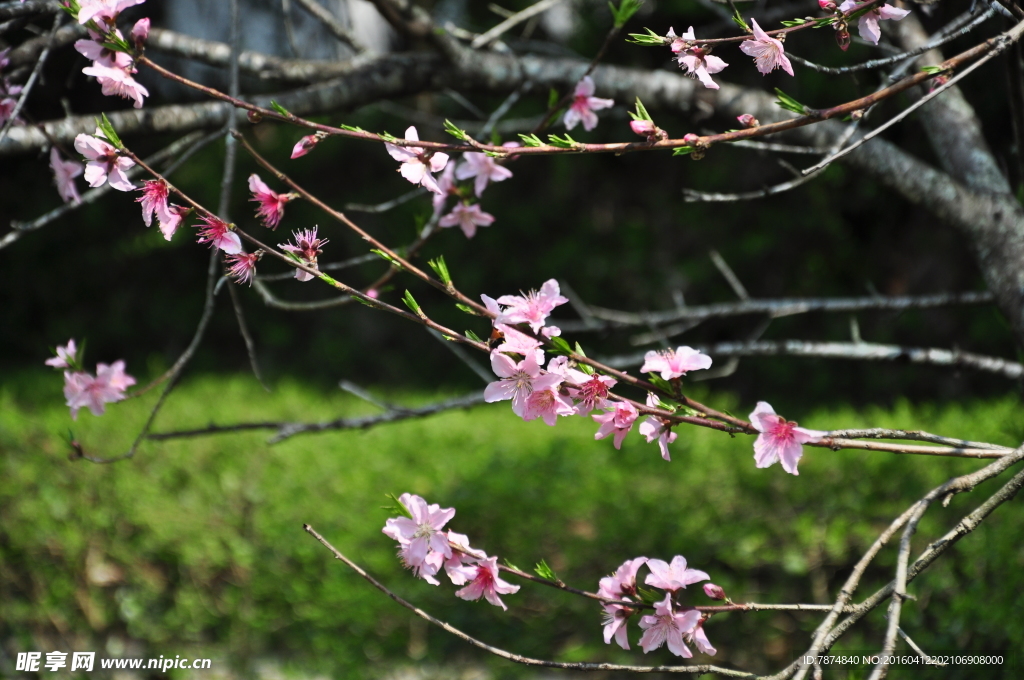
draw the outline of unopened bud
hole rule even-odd
[[[142,49],[144,43],[148,37],[151,23],[149,18],[143,18],[136,22],[131,31],[130,35],[136,48],[140,50]]]
[[[683,136],[683,142],[689,146],[695,146],[699,140],[699,136],[693,133],[689,133]]]
[[[865,112],[864,109],[858,109],[850,113],[850,117],[852,121],[858,121],[863,118]]]
[[[316,135],[309,135],[301,138],[295,145],[292,150],[291,159],[294,159],[306,155],[319,141]]]
[[[247,111],[247,118],[250,123],[255,124],[260,123],[263,119],[263,115],[258,111],[252,110]]]
[[[851,36],[849,31],[844,27],[836,31],[836,38],[838,46],[844,51],[848,49],[851,43]]]
[[[830,13],[834,13],[837,9],[837,5],[831,0],[818,0],[819,7],[823,10]]]
[[[753,115],[748,113],[737,116],[737,120],[739,121],[742,126],[749,128],[759,127],[759,122]]]
[[[631,120],[630,125],[633,132],[641,136],[649,136],[657,129],[653,121],[647,120]]]
[[[727,598],[725,591],[722,587],[711,583],[707,583],[703,585],[703,589],[706,595],[713,600],[726,600]]]

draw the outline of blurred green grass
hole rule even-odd
[[[346,677],[378,677],[387,666],[412,662],[485,664],[499,677],[522,675],[522,668],[488,657],[436,629],[431,631],[339,563],[300,528],[307,522],[392,589],[442,619],[510,651],[544,658],[660,664],[675,660],[664,650],[644,656],[636,646],[637,628],[632,628],[633,653],[603,645],[598,608],[589,602],[530,584],[505,600],[511,611],[455,599],[451,584],[431,587],[400,569],[392,542],[381,534],[388,493],[412,492],[458,511],[449,527],[469,535],[474,545],[528,569],[543,558],[569,584],[595,590],[599,578],[637,554],[669,560],[678,553],[709,574],[737,601],[812,602],[834,596],[853,562],[893,517],[948,476],[979,468],[980,462],[850,451],[807,450],[799,477],[753,467],[751,441],[696,428],[681,430],[668,464],[634,433],[619,452],[607,441],[593,442],[593,422],[566,418],[555,428],[518,419],[502,404],[364,430],[301,436],[269,447],[265,431],[144,444],[136,459],[107,466],[68,461],[67,428],[96,456],[125,451],[156,396],[112,406],[102,419],[85,412],[73,424],[60,400],[59,378],[0,387],[0,639],[7,650],[116,649],[128,642],[153,655],[195,650],[197,656],[216,656],[243,670],[257,658],[274,657],[306,672],[330,672]],[[1009,502],[911,586],[902,626],[926,650],[1014,653],[1024,640],[1022,502]],[[268,395],[249,377],[205,377],[184,382],[158,418],[157,431],[252,420],[315,420],[374,411],[349,395],[313,391],[285,381]],[[888,411],[827,410],[783,414],[813,428],[896,426],[1013,445],[1019,442],[1023,417],[1017,398],[938,406],[900,404]],[[720,651],[715,662],[759,672],[776,669],[799,651],[819,618],[798,612],[718,615],[706,627]],[[915,539],[916,549],[941,534],[1001,484],[996,481],[928,512]],[[886,619],[879,609],[844,642],[846,649],[877,651]],[[894,549],[882,553],[858,593],[862,598],[891,577]],[[448,395],[390,394],[401,404],[425,403]],[[939,677],[977,677],[978,668],[945,669]],[[741,413],[753,406],[715,397],[714,405]],[[930,677],[917,668],[892,677]],[[708,603],[696,589],[693,602]]]

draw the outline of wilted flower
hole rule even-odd
[[[260,203],[256,214],[264,223],[267,228],[276,229],[284,215],[285,204],[298,197],[295,193],[280,194],[270,189],[255,172],[249,176],[248,185],[253,197],[250,201]]]
[[[318,227],[315,227],[311,230],[293,231],[293,237],[295,245],[289,243],[277,245],[281,248],[296,255],[306,264],[315,268],[317,264],[317,257],[322,252],[321,247],[330,241],[326,239],[318,239],[317,234]],[[295,278],[300,281],[310,281],[314,275],[301,269],[295,268]]]
[[[239,285],[247,282],[251,285],[255,273],[256,263],[260,259],[261,251],[253,253],[247,253],[243,252],[236,254],[230,255],[226,258],[229,265],[228,273]]]
[[[388,518],[382,533],[399,542],[400,554],[405,566],[413,570],[415,575],[437,586],[437,580],[433,578],[446,558],[453,557],[447,534],[441,530],[444,526],[455,514],[454,508],[443,509],[437,504],[428,504],[422,497],[405,492],[398,499],[408,511],[411,517]]]

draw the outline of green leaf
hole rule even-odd
[[[547,580],[558,583],[561,583],[561,581],[546,562],[543,558],[535,567],[535,573],[540,577]]]
[[[653,120],[639,98],[638,96],[636,99],[636,113],[630,111],[629,114],[633,120],[653,121]]]
[[[110,143],[118,149],[123,149],[124,146],[105,113],[101,113],[101,119],[96,119],[96,123],[103,135]]]
[[[802,115],[806,115],[809,113],[810,109],[782,91],[781,89],[775,87],[775,92],[779,98],[775,103],[782,108],[796,113]]]
[[[534,134],[527,135],[520,133],[519,136],[522,140],[525,146],[530,147],[538,147],[543,146],[543,142]]]
[[[443,256],[439,256],[438,258],[428,261],[429,266],[431,267],[446,286],[452,286],[452,280]]]
[[[737,24],[742,30],[747,31],[751,30],[748,24],[744,20],[737,9],[731,18],[733,22]]]
[[[365,306],[372,308],[376,308],[376,306],[362,297],[355,295],[351,295],[351,298],[357,302]]]
[[[657,388],[668,394],[673,394],[674,390],[671,384],[656,374],[649,374],[649,382]]]
[[[642,6],[644,0],[622,0],[618,9],[611,1],[608,4],[614,19],[615,28],[621,28]]]
[[[461,311],[474,316],[479,316],[476,311],[467,305],[460,303],[456,303],[456,307]]]
[[[557,90],[551,87],[549,90],[548,109],[552,109],[557,105],[560,100],[560,97]]]
[[[628,34],[627,42],[634,44],[649,46],[662,46],[668,43],[666,38],[645,27],[647,34],[636,34],[634,33]]]
[[[398,138],[385,131],[381,133],[378,133],[378,137],[382,140],[389,143],[394,143],[398,141]]]
[[[505,566],[509,567],[511,569],[518,571],[523,572],[523,570],[519,568],[510,561],[507,557],[504,561]]]
[[[568,355],[572,354],[572,349],[566,340],[561,337],[557,336],[551,338],[550,341],[554,352],[558,354]]]
[[[394,504],[387,506],[382,506],[382,509],[392,512],[396,512],[400,515],[413,520],[411,513],[393,493],[389,493],[385,496],[392,500]]]
[[[575,140],[566,132],[564,138],[559,137],[556,135],[549,135],[548,137],[550,145],[560,148],[566,148],[570,149],[575,148],[580,144]]]
[[[575,342],[575,353],[580,356],[586,358],[586,355],[579,342]]]
[[[683,146],[681,147],[677,147],[673,149],[673,156],[682,156],[691,154],[696,148],[689,146]]]
[[[293,115],[290,112],[274,100],[271,100],[270,104],[272,109],[283,116],[290,117]]]
[[[780,22],[783,26],[788,27],[798,26],[807,23],[806,19],[801,19],[797,19],[789,20],[783,20]]]
[[[414,298],[409,290],[406,290],[404,295],[402,299],[408,308],[416,314],[422,316],[422,311],[418,303]]]
[[[465,337],[466,337],[475,342],[483,342],[483,340],[472,331],[467,329],[464,333]]]
[[[388,253],[382,250],[378,249],[371,249],[371,252],[377,255],[391,264],[396,267],[402,269],[403,267],[401,263],[396,259]]]
[[[467,132],[457,127],[449,120],[445,118],[444,125],[445,131],[457,139],[464,142],[469,140],[469,136]]]
[[[363,128],[356,126],[352,126],[344,124],[341,124],[340,127],[345,130],[355,132],[367,132]]]
[[[920,69],[921,72],[931,75],[936,75],[941,73],[945,70],[938,66],[925,66]]]

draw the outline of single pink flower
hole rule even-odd
[[[534,390],[526,400],[523,416],[524,420],[529,421],[540,417],[547,425],[552,426],[556,425],[558,416],[568,416],[575,415],[575,409],[570,399],[560,394],[554,386],[543,390]]]
[[[594,436],[595,440],[602,439],[610,434],[614,434],[613,439],[615,448],[620,450],[622,441],[631,429],[638,415],[636,408],[630,403],[622,401],[616,401],[612,410],[606,413],[591,415],[593,419],[602,425]]]
[[[597,374],[589,375],[568,365],[568,358],[564,356],[554,357],[549,363],[548,371],[562,376],[565,382],[569,396],[579,401],[576,405],[576,414],[587,416],[595,408],[599,409],[608,407],[607,398],[610,389],[618,382],[609,376]]]
[[[85,25],[91,20],[101,21],[113,25],[120,12],[129,7],[141,4],[146,0],[81,0],[77,19],[80,24]]]
[[[134,108],[138,109],[143,107],[143,98],[149,95],[148,90],[133,78],[134,69],[104,66],[97,63],[92,66],[83,69],[81,73],[96,77],[98,82],[101,86],[102,93],[107,96],[117,96],[134,100]]]
[[[645,584],[673,592],[695,583],[710,579],[708,574],[699,570],[687,568],[686,559],[680,555],[676,555],[670,564],[658,559],[648,560],[647,565],[651,572],[645,579]]]
[[[62,159],[57,147],[51,147],[50,156],[50,165],[53,172],[56,185],[60,196],[65,203],[80,203],[81,199],[74,182],[74,178],[82,174],[84,165],[76,161]]]
[[[686,641],[693,643],[697,648],[701,652],[708,655],[714,656],[718,651],[711,645],[703,628],[703,624],[706,619],[701,618],[694,629],[687,634]]]
[[[467,152],[464,156],[464,162],[458,166],[455,172],[455,179],[464,180],[475,177],[474,188],[476,196],[480,197],[490,181],[499,182],[512,177],[512,171],[496,162],[494,158],[483,153]]]
[[[148,38],[151,26],[151,22],[149,18],[142,18],[135,23],[130,33],[130,36],[136,48],[141,49]]]
[[[604,610],[602,624],[604,628],[603,632],[605,643],[610,644],[613,638],[622,649],[629,650],[627,627],[628,619],[636,613],[635,609],[617,604],[601,604]]]
[[[85,372],[65,372],[64,394],[73,419],[77,420],[78,410],[85,406],[96,416],[104,415],[106,403],[113,403],[124,399],[124,390],[135,383],[135,378],[124,373],[124,361],[118,361],[111,365],[98,364],[96,378]]]
[[[183,222],[184,217],[191,211],[191,208],[169,204],[165,216],[158,213],[160,230],[166,240],[170,241]]]
[[[535,333],[539,332],[547,317],[556,306],[566,303],[568,299],[560,295],[559,285],[555,279],[550,279],[542,285],[540,291],[534,291],[518,296],[505,295],[498,298],[497,303],[506,307],[495,321],[508,324],[528,323]]]
[[[710,74],[721,72],[729,65],[721,59],[711,55],[708,47],[695,45],[696,40],[692,26],[682,36],[676,37],[671,28],[668,37],[673,39],[671,46],[672,51],[677,54],[677,61],[682,68],[686,70],[686,75],[697,78],[707,89],[719,89],[718,85],[713,81]]]
[[[886,4],[880,7],[876,6],[858,18],[858,29],[861,37],[865,40],[878,45],[881,35],[879,20],[900,20],[909,14],[909,10],[904,10]],[[864,4],[859,4],[854,0],[847,0],[839,6],[839,10],[845,14],[860,8]]]
[[[572,103],[564,115],[563,122],[567,130],[571,130],[581,121],[586,132],[592,130],[598,125],[598,118],[594,111],[612,107],[615,100],[592,97],[595,90],[595,85],[591,76],[585,76],[575,87]]]
[[[134,161],[117,153],[117,149],[103,138],[101,133],[98,129],[95,136],[80,134],[76,136],[74,144],[75,149],[85,157],[87,161],[84,177],[90,187],[96,188],[107,182],[115,189],[122,191],[130,191],[136,188],[129,181],[125,172],[135,165]]]
[[[790,75],[794,75],[793,69],[789,59],[785,56],[783,43],[779,40],[770,36],[761,29],[754,18],[752,19],[753,29],[753,38],[743,41],[739,47],[742,52],[754,58],[757,70],[763,74],[767,74],[777,68],[781,68]]]
[[[512,594],[518,592],[520,586],[509,584],[500,578],[496,557],[489,557],[470,567],[464,567],[469,585],[454,594],[458,597],[467,601],[478,600],[481,596],[494,606],[499,606],[504,610],[508,609],[498,596],[500,594]]]
[[[260,203],[256,214],[263,221],[265,226],[272,229],[276,229],[282,219],[286,203],[298,197],[295,193],[281,194],[273,191],[261,180],[257,174],[253,173],[249,178],[248,183],[250,191],[253,195],[250,201]]]
[[[674,442],[678,435],[670,430],[670,426],[666,426],[664,422],[656,416],[649,416],[638,428],[638,433],[645,437],[649,444],[657,439],[663,460],[671,461],[668,445]]]
[[[636,577],[639,568],[648,562],[648,558],[641,556],[625,562],[619,566],[614,574],[600,579],[598,594],[606,598],[620,600],[630,596],[635,596],[637,592]]]
[[[290,158],[294,159],[305,155],[311,151],[319,141],[318,137],[315,135],[309,135],[301,138],[294,146]]]
[[[644,373],[660,373],[663,380],[668,380],[680,377],[693,370],[700,370],[709,368],[713,360],[708,356],[688,346],[680,346],[674,350],[670,349],[659,351],[650,351],[645,354],[645,362],[640,370]]]
[[[277,245],[281,248],[296,255],[307,265],[314,268],[317,266],[317,256],[322,253],[321,247],[330,241],[327,239],[318,239],[316,226],[311,230],[293,231],[293,237],[295,245],[289,243]],[[314,278],[313,274],[297,268],[295,272],[295,278],[300,281],[308,281]]]
[[[151,226],[153,215],[157,217],[162,229],[164,224],[171,224],[176,221],[180,223],[181,217],[172,211],[168,202],[169,192],[167,184],[161,180],[145,180],[142,185],[143,196],[135,200],[142,204],[142,214],[144,222],[147,227]],[[170,233],[178,228],[176,224]]]
[[[464,585],[467,580],[467,570],[463,568],[475,564],[488,558],[484,551],[471,548],[467,536],[448,529],[447,536],[452,552],[452,556],[444,561],[444,568],[451,581],[454,585]]]
[[[692,653],[684,643],[683,636],[692,631],[700,619],[701,615],[697,610],[691,609],[681,613],[674,613],[670,593],[666,593],[665,599],[655,605],[655,615],[646,615],[642,617],[639,626],[645,631],[639,642],[645,654],[667,643],[670,652],[683,658],[692,658]]]
[[[388,518],[382,532],[400,544],[400,555],[406,567],[412,569],[415,575],[435,585],[439,583],[432,577],[439,569],[444,559],[450,558],[452,554],[447,535],[441,528],[456,514],[453,508],[443,509],[437,504],[428,504],[424,499],[416,495],[404,493],[398,499],[413,517]]]
[[[468,205],[459,202],[449,214],[439,220],[438,224],[442,227],[450,227],[458,225],[462,230],[468,239],[475,235],[477,227],[488,227],[496,220],[493,216],[482,211],[479,204]]]
[[[798,476],[797,464],[802,456],[802,444],[819,442],[826,432],[799,428],[796,422],[788,421],[777,415],[767,402],[759,401],[755,409],[750,415],[750,423],[760,434],[754,444],[756,467],[767,468],[780,460],[785,471]]]
[[[248,253],[242,252],[237,254],[228,255],[226,259],[229,265],[228,269],[228,273],[239,285],[247,282],[251,285],[256,269],[256,264],[260,257],[258,253]]]
[[[561,383],[562,377],[549,373],[542,373],[535,353],[527,353],[522,361],[517,363],[504,354],[496,350],[491,352],[491,366],[496,375],[501,379],[491,383],[485,388],[484,397],[487,404],[511,399],[513,412],[520,417],[525,417],[528,399],[534,392],[549,389]]]
[[[212,215],[203,215],[200,220],[204,226],[198,234],[198,243],[209,243],[211,247],[215,247],[230,255],[242,253],[242,246],[240,238],[227,223]]]
[[[416,185],[420,185],[435,193],[442,193],[432,173],[442,171],[448,162],[448,155],[441,152],[431,152],[425,148],[400,146],[389,143],[384,144],[388,152],[394,159],[402,162],[399,172],[406,179]],[[405,132],[405,139],[412,141],[419,141],[418,134],[415,126],[410,126]]]
[[[77,355],[78,349],[74,339],[69,339],[68,343],[64,346],[58,346],[56,349],[56,356],[49,359],[44,362],[47,365],[56,368],[73,368],[77,363]]]
[[[92,66],[104,66],[110,68],[120,68],[129,69],[133,66],[131,56],[123,52],[111,49],[103,44],[106,39],[103,35],[89,30],[90,39],[80,39],[74,43],[75,50],[94,62]],[[118,38],[123,39],[121,32],[115,29],[114,33]]]

